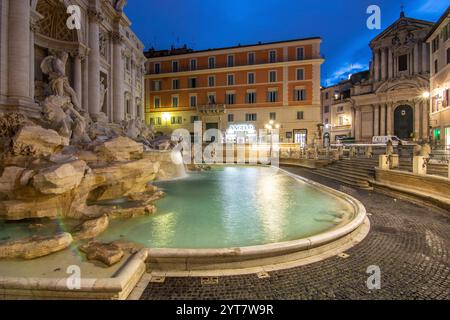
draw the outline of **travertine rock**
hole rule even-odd
[[[85,174],[86,166],[86,162],[79,160],[71,162],[52,166],[39,171],[37,175],[34,176],[33,181],[33,185],[35,189],[44,194],[63,194],[79,186]]]
[[[96,148],[97,153],[107,161],[127,161],[134,160],[142,158],[142,155],[144,150],[143,145],[132,140],[126,137],[118,137],[103,143]]]
[[[39,156],[45,155],[44,156],[52,154],[60,147],[69,145],[69,139],[61,136],[54,130],[48,130],[38,126],[27,125],[20,129],[20,130],[13,139],[13,153],[19,155],[21,154]]]
[[[116,245],[111,243],[107,244],[96,242],[91,242],[87,244],[80,247],[80,250],[85,253],[88,260],[96,260],[102,262],[108,266],[112,266],[120,261],[124,255],[124,251]]]
[[[21,186],[20,179],[22,175],[25,171],[26,169],[24,168],[12,166],[13,167],[6,167],[3,171],[2,175],[0,177],[0,193],[6,194],[7,195],[11,195],[14,191],[15,190]]]
[[[70,246],[73,240],[71,235],[68,233],[63,233],[50,237],[37,237],[37,236],[14,241],[9,241],[4,243],[0,243],[0,259],[11,259],[15,258],[32,259],[48,255],[65,249]]]
[[[111,209],[108,215],[111,219],[128,219],[143,216],[155,214],[157,210],[156,206],[149,204],[151,205],[146,205],[128,208],[117,208]]]
[[[103,215],[102,217],[94,219],[84,221],[73,230],[72,235],[75,240],[81,240],[94,238],[106,230],[109,224],[109,219],[107,215]]]
[[[113,241],[112,243],[122,250],[131,254],[133,254],[137,252],[145,246],[142,245],[134,242],[123,240],[115,240],[117,241]]]

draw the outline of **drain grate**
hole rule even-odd
[[[340,257],[344,259],[348,258],[349,256],[350,258],[350,255],[346,253],[342,253],[338,254],[338,257]]]
[[[219,281],[218,277],[202,277],[201,280],[201,284],[204,285],[216,285],[220,282]]]
[[[270,278],[270,277],[269,273],[262,271],[264,272],[260,272],[256,274],[259,279],[263,279]]]
[[[164,283],[165,281],[165,277],[163,276],[151,276],[150,281],[148,282],[153,283]]]

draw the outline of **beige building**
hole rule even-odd
[[[70,53],[66,68],[69,82],[76,92],[80,105],[93,116],[104,113],[110,121],[118,122],[127,118],[144,117],[144,90],[143,79],[145,58],[143,54],[143,45],[129,28],[131,24],[123,12],[125,0],[76,0],[72,1],[62,0],[0,0],[0,111],[20,111],[39,116],[40,104],[48,91],[46,75],[42,73],[40,66],[45,57],[63,51]],[[72,17],[67,13],[69,5],[76,5],[80,10],[79,28],[68,28],[68,19]]]
[[[432,138],[434,143],[443,146],[450,150],[450,6],[432,29],[427,37],[427,40],[430,46],[431,62],[430,101],[431,120],[430,125],[432,128]]]
[[[268,124],[272,124],[272,129],[279,128],[280,142],[312,143],[317,133],[320,122],[320,71],[323,60],[320,53],[321,38],[308,38],[251,45],[196,51],[186,48],[157,51],[151,50],[147,52],[146,99],[146,118],[148,122],[154,124],[157,131],[168,134],[176,129],[183,128],[193,134],[195,121],[202,121],[204,130],[217,128],[221,131],[223,141],[254,141],[257,132],[265,129]]]
[[[373,136],[384,135],[395,135],[403,139],[418,141],[427,140],[429,136],[429,117],[428,102],[424,95],[429,89],[430,56],[426,40],[426,36],[434,24],[430,22],[406,17],[402,11],[400,18],[370,42],[373,57],[370,68],[370,77],[358,79],[351,84],[350,94],[346,93],[344,98],[339,97],[338,101],[334,101],[335,105],[351,111],[348,116],[351,120],[351,136],[358,142],[370,142]]]

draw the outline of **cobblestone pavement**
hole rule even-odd
[[[255,299],[259,300],[270,299],[450,299],[450,213],[430,209],[392,198],[378,193],[345,187],[329,179],[316,176],[307,170],[299,168],[285,168],[290,171],[350,194],[362,202],[370,215],[371,229],[367,237],[359,244],[347,251],[348,258],[334,257],[315,263],[287,270],[271,272],[270,278],[258,279],[256,275],[231,276],[219,278],[218,284],[202,286],[200,278],[167,278],[164,283],[150,283],[140,299]],[[369,265],[378,265],[381,269],[381,290],[367,290],[366,282],[369,275],[366,271]]]

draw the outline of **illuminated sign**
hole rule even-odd
[[[255,132],[255,126],[252,124],[233,124],[231,125],[230,125],[227,131],[227,132],[231,133],[244,132],[250,133],[248,132]]]

